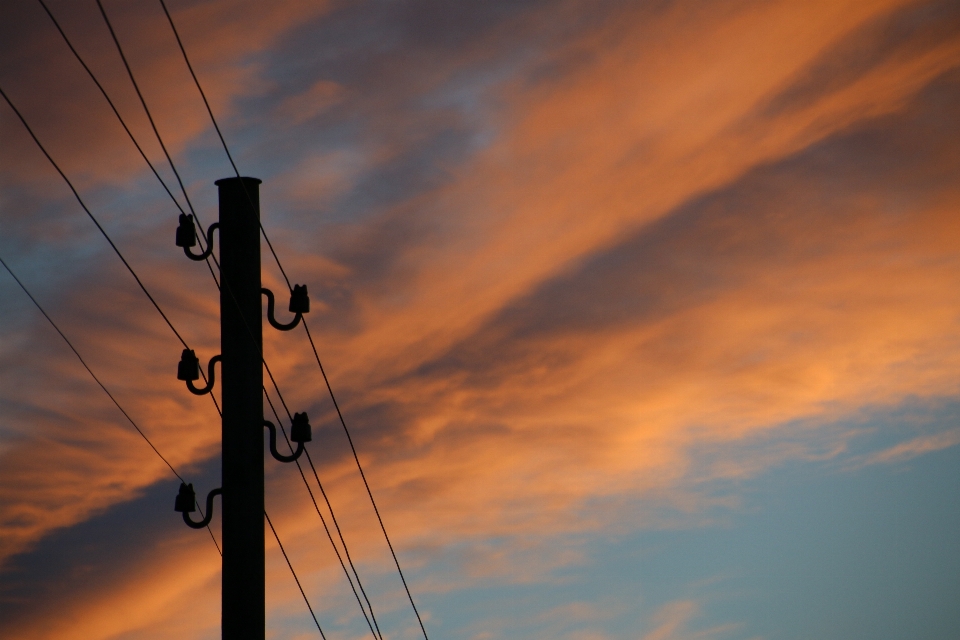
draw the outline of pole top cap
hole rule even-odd
[[[262,180],[252,177],[235,177],[230,177],[217,180],[213,183],[217,186],[224,184],[228,184],[237,181],[243,181],[252,182],[258,185],[262,183]]]

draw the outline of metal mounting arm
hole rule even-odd
[[[278,452],[276,446],[276,426],[270,421],[264,420],[262,425],[269,430],[269,448],[272,455],[276,460],[286,463],[292,462],[298,459],[302,454],[305,448],[305,443],[312,440],[311,430],[306,413],[295,413],[292,423],[290,440],[297,443],[297,449],[290,455],[283,455]]]
[[[176,245],[182,247],[186,256],[192,260],[197,261],[201,261],[205,260],[212,255],[213,247],[213,242],[212,238],[214,230],[219,228],[219,222],[213,223],[208,229],[205,238],[207,246],[206,250],[198,255],[191,252],[190,248],[196,245],[196,231],[193,214],[180,214],[179,223],[176,234]]]
[[[275,318],[275,300],[273,292],[266,288],[261,288],[261,292],[267,299],[267,318],[270,324],[276,329],[282,331],[288,331],[293,329],[300,323],[303,314],[309,312],[309,298],[306,285],[294,285],[288,308],[290,312],[295,313],[293,320],[286,324],[279,323]]]
[[[194,529],[200,529],[208,526],[212,519],[213,513],[213,501],[215,496],[222,495],[222,488],[218,488],[209,492],[206,501],[206,514],[202,521],[196,523],[190,518],[189,514],[196,511],[196,498],[194,489],[192,484],[181,484],[175,503],[175,511],[182,513],[185,524]]]
[[[264,420],[263,426],[269,430],[269,445],[270,451],[274,458],[279,461],[285,463],[293,462],[299,458],[304,449],[304,442],[299,442],[296,450],[293,454],[289,455],[280,454],[277,450],[276,445],[276,426],[270,421]]]

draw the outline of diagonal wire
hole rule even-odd
[[[185,214],[185,211],[144,151],[127,125],[113,101],[93,72],[80,55],[51,11],[43,0],[38,0],[60,34],[65,43],[102,94],[123,128],[141,156],[181,214]],[[213,279],[219,289],[219,283],[208,258],[206,263]],[[204,238],[202,233],[197,236],[203,250]],[[196,212],[190,209],[199,222]],[[212,256],[214,263],[218,263],[216,257]],[[160,139],[161,148],[165,148]],[[147,111],[148,118],[151,115]]]
[[[302,586],[295,572],[287,554],[273,525],[265,509],[264,516],[277,542],[283,556],[291,572],[312,617],[322,638],[326,640],[325,636],[316,617]]]
[[[95,1],[106,24],[131,81],[169,165],[175,176],[183,194],[188,207],[195,216],[195,212],[183,182],[162,139],[149,109],[125,55],[112,25],[102,4],[101,0]]]
[[[204,249],[204,235],[202,231],[203,226],[198,214],[193,206],[181,177],[157,127],[151,112],[141,91],[111,23],[100,0],[97,0],[97,4],[141,104],[170,168],[175,176],[190,212],[201,226],[201,232],[198,236],[201,249]],[[182,214],[185,212],[171,191],[142,150],[115,107],[112,101],[95,76],[79,55],[42,0],[39,0],[47,11],[57,28],[75,56],[88,73],[105,97],[124,128],[144,159]],[[219,289],[219,283],[208,257],[205,261],[211,276]],[[212,257],[215,262],[219,271],[219,264],[216,257]]]
[[[347,436],[358,469],[384,535],[410,603],[421,627],[425,640],[429,640],[421,617],[417,609],[408,585],[378,509],[370,487],[364,473],[351,436],[336,400],[331,386],[322,366],[315,344],[304,319],[304,327],[331,398],[337,411],[340,421]],[[195,73],[171,15],[164,0],[159,0],[176,38],[185,62],[200,93],[209,115],[237,177],[241,176],[227,145],[199,80]],[[268,237],[266,231],[258,220],[264,238],[289,288],[291,288],[290,281],[273,246]],[[252,200],[248,194],[248,199]]]
[[[336,519],[332,505],[329,500],[323,487],[308,451],[305,446],[304,451],[306,452],[309,463],[318,486],[325,501],[336,529],[355,579],[370,612],[370,617],[373,621],[372,634],[376,627],[375,637],[379,635],[380,640],[382,640],[382,634],[380,630],[374,614],[372,604],[366,593],[351,557],[346,543]],[[291,423],[293,419],[290,411],[274,378],[272,373],[264,360],[264,365],[269,377],[287,416]],[[293,448],[287,436],[287,434],[277,413],[267,393],[267,400],[276,417],[288,446],[292,452]],[[305,477],[304,482],[311,497],[313,500],[313,494]],[[299,461],[295,461],[302,477],[304,475]],[[327,527],[322,515],[320,516],[326,530]],[[367,616],[365,610],[363,615]],[[368,620],[368,627],[370,624],[370,620]],[[361,608],[363,611],[363,605],[361,604]],[[349,574],[347,579],[350,580]],[[320,515],[319,508],[318,515]]]
[[[319,508],[314,494],[308,483],[301,466],[299,460],[294,460],[306,487],[309,495],[335,553],[359,605],[369,628],[375,639],[378,638],[379,630],[375,617],[372,625],[363,604],[360,600],[360,596],[335,542],[325,519]],[[292,453],[293,448],[287,436],[286,431],[274,405],[265,387],[264,392],[265,397],[286,441]],[[331,515],[334,514],[328,500],[327,502]],[[373,612],[372,607],[370,607],[370,613],[372,617]],[[370,605],[369,600],[367,600],[368,607]],[[379,635],[380,640],[382,640],[382,635]],[[364,592],[364,600],[367,596]],[[357,575],[357,580],[359,584],[359,578]],[[376,625],[376,632],[373,630]],[[326,500],[326,495],[324,492],[324,497]],[[346,549],[345,542],[343,547]],[[356,575],[355,568],[353,573]]]
[[[172,324],[170,320],[159,306],[159,305],[143,284],[139,277],[111,239],[86,205],[75,188],[72,183],[59,166],[53,159],[39,140],[20,112],[12,102],[5,92],[4,93],[0,87],[0,94],[5,100],[18,117],[27,130],[31,137],[54,167],[68,185],[68,186],[88,216],[94,223],[98,229],[108,242],[134,278],[144,293],[148,298],[169,327],[173,332],[184,347],[188,348],[187,344],[180,334]],[[116,45],[132,82],[139,97],[150,122],[154,132],[161,146],[174,174],[175,175],[183,193],[188,206],[195,216],[196,218],[196,214],[189,199],[189,196],[186,190],[178,171],[177,171],[173,162],[164,144],[150,112],[136,82],[131,70],[114,31],[107,15],[100,1],[101,0],[97,0],[97,4],[106,23],[113,39]],[[161,183],[165,190],[174,202],[178,209],[183,213],[183,210],[172,193],[169,188],[159,175],[155,168],[149,160],[123,120],[112,101],[106,93],[102,86],[74,48],[60,26],[57,22],[47,6],[41,1],[41,6],[44,8],[48,15],[54,23],[56,27],[61,34],[68,46],[77,58],[78,60],[94,81],[107,100],[115,114],[120,121],[123,127],[144,159],[147,163],[151,170]],[[264,237],[280,269],[283,274],[289,288],[290,284],[285,272],[273,247],[261,224],[261,231],[263,231]],[[359,577],[353,564],[349,557],[349,553],[344,542],[344,548],[346,552],[355,576],[356,576],[359,584]],[[222,415],[221,411],[217,402],[211,393],[211,398],[213,401],[218,413]],[[229,157],[229,151],[226,146],[223,140],[222,134],[220,134],[219,127],[217,127],[217,131],[220,136],[221,140],[224,144],[224,147]],[[364,591],[364,597],[367,601],[372,618],[373,613],[372,606],[366,596]],[[204,100],[212,119],[213,115],[210,111],[209,104],[206,99],[205,95],[203,95]],[[216,277],[213,273],[213,270],[208,261],[208,266],[215,282],[217,281]],[[202,91],[191,66],[190,69],[195,81],[197,81],[198,88]],[[276,385],[276,383],[271,373],[271,379],[277,389],[279,395],[279,389]],[[229,158],[236,172],[236,166],[233,162],[232,156]],[[216,541],[213,537],[212,531],[207,527],[216,546]],[[340,533],[339,526],[337,525],[338,532],[340,536],[343,543],[342,533]],[[323,493],[322,485],[319,485],[319,480],[317,477],[318,485]],[[414,610],[419,620],[419,615],[414,605]],[[404,585],[406,589],[406,583],[401,573],[401,578],[404,582]],[[185,51],[183,51],[185,59],[186,59],[189,66],[189,61],[186,57]],[[372,500],[372,494],[370,494],[369,485],[367,489]],[[331,507],[331,516],[335,517]],[[410,596],[409,589],[407,589],[408,597]],[[110,398],[116,402],[111,394]],[[219,545],[217,545],[218,552],[220,552]],[[144,435],[138,428],[136,429],[143,435]],[[158,451],[154,448],[158,455],[160,455]],[[363,591],[362,585],[360,585],[361,591]],[[249,193],[247,193],[248,199],[250,198]],[[154,446],[147,440],[149,445]],[[328,507],[330,507],[329,502],[327,499]],[[316,476],[316,471],[314,467],[314,473]],[[382,520],[381,522],[381,528],[383,528]],[[365,618],[367,613],[364,610]],[[311,461],[311,467],[313,467],[312,460]],[[325,491],[324,493],[324,498],[326,499]],[[396,558],[394,553],[394,558],[396,563]],[[171,21],[171,26],[173,26],[172,19]],[[183,50],[181,42],[180,44],[182,50]],[[376,506],[374,502],[374,507],[376,510]],[[393,550],[391,544],[391,553]],[[292,566],[290,566],[292,572],[293,571]],[[177,36],[178,41],[179,43],[179,36]],[[362,603],[360,608],[363,609]],[[167,8],[164,6],[165,12]],[[238,178],[240,174],[237,172]],[[107,391],[105,387],[103,391]],[[364,481],[366,485],[366,481],[364,477]],[[294,572],[294,576],[296,580],[296,576]],[[421,629],[423,626],[421,621],[421,623]],[[379,628],[377,628],[377,632],[379,632]],[[316,351],[315,346],[313,351]],[[309,602],[307,602],[308,606],[309,609]],[[379,513],[377,513],[378,517],[379,519]],[[362,467],[361,469],[361,475],[362,473]],[[388,539],[388,545],[390,544]],[[311,615],[312,613],[312,607],[311,609]],[[375,620],[373,624],[376,624]],[[373,631],[372,627],[370,631]],[[214,123],[216,125],[215,120]],[[355,451],[354,454],[356,456]],[[358,464],[359,460],[357,460]],[[315,616],[314,618],[316,622]],[[168,17],[169,19],[169,12]],[[351,445],[352,447],[352,440]],[[279,544],[279,537],[278,542]],[[412,597],[411,602],[412,604]],[[369,626],[369,619],[368,624]]]
[[[0,86],[0,94],[17,116],[37,146],[65,182],[87,215],[110,245],[154,307],[185,349],[189,349],[188,345],[140,279],[132,267],[82,199],[72,182],[48,152],[20,112]],[[210,394],[215,407],[220,414],[220,409],[215,397]],[[206,376],[201,368],[201,373],[206,383]]]
[[[366,593],[354,564],[351,558],[345,541],[336,520],[332,505],[328,499],[311,460],[311,467],[331,515],[346,553],[348,562],[369,610],[369,618],[366,610],[361,602],[349,573],[345,573],[370,630],[375,639],[384,640],[374,614],[372,605]],[[292,417],[283,397],[278,384],[263,354],[262,346],[255,336],[239,306],[228,281],[222,279],[222,284],[230,299],[237,309],[243,325],[250,339],[260,356],[261,362],[270,379],[271,383],[281,402],[288,417],[292,422]],[[299,461],[295,462],[306,488],[342,566],[343,562],[338,549],[334,542],[308,482],[305,476]],[[285,439],[292,453],[293,449],[285,429],[264,385],[263,390],[268,403],[273,411]]]
[[[191,63],[174,22],[164,0],[159,0],[173,32],[187,67],[201,96],[209,116],[236,176],[241,177],[239,171],[215,117],[209,102]],[[289,289],[292,289],[290,281],[271,242],[259,220],[258,221],[261,231],[266,242]],[[252,198],[246,190],[246,186],[242,184],[248,200],[252,203]]]
[[[118,409],[150,447],[180,481],[185,484],[185,480],[172,465],[160,452],[148,437],[120,404],[115,397],[92,370],[72,343],[7,264],[0,256],[0,263],[28,297],[73,352],[86,370]],[[207,529],[219,553],[222,557],[222,551],[208,524]],[[196,503],[202,517],[204,517],[200,504]]]
[[[311,469],[326,504],[330,512],[331,518],[337,531],[340,540],[343,546],[347,559],[358,585],[369,608],[372,619],[378,635],[383,640],[383,637],[373,613],[372,605],[365,591],[350,554],[330,501],[319,479],[318,474],[308,450],[305,446],[304,451],[306,455]]]
[[[131,266],[82,199],[73,184],[47,151],[25,119],[5,92],[0,86],[0,94],[18,117],[40,150],[67,184],[72,193],[87,215],[93,222],[136,281],[138,285],[185,348],[189,348],[186,342],[154,299]]]
[[[213,123],[213,125],[225,151],[230,163],[239,177],[239,172],[219,127],[214,116],[208,100],[201,86],[187,55],[178,31],[164,0],[159,0],[170,25],[190,73],[200,93],[207,111]]]
[[[321,372],[331,399],[347,438],[360,474],[393,559],[411,605],[421,627],[425,640],[427,636],[421,617],[417,609],[406,580],[378,509],[368,482],[366,478],[350,433],[347,427],[342,413],[320,359],[305,318],[302,322],[315,356],[316,361]]]
[[[80,55],[51,11],[43,0],[38,1],[51,20],[70,50],[100,91],[130,139],[142,157],[181,213],[186,213],[182,207],[144,151],[136,139],[106,91],[93,72]]]

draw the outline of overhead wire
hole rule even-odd
[[[119,41],[119,39],[106,11],[101,1],[97,0],[97,4],[101,14],[110,33],[114,43],[123,63],[126,70],[129,78],[137,94],[141,104],[148,119],[151,125],[153,131],[171,169],[175,176],[183,194],[186,202],[191,212],[198,221],[199,222],[199,217],[196,212],[189,198],[189,196],[181,177],[180,172],[178,171],[172,158],[168,151],[154,119],[150,111],[149,107],[137,82],[135,76],[127,58]],[[236,300],[231,289],[228,282],[222,281],[218,281],[212,270],[209,266],[209,260],[208,262],[208,268],[210,268],[211,274],[213,276],[214,280],[218,287],[218,290],[224,284],[227,288],[228,293],[236,305]],[[275,379],[273,377],[272,373],[270,373],[270,377],[273,384],[279,396],[280,391]],[[261,351],[261,359],[264,365],[268,372],[270,371]],[[309,493],[309,485],[306,480],[306,479],[301,470],[301,475]],[[91,71],[90,72],[88,67],[84,64],[83,66],[87,69],[91,76],[96,81]],[[172,197],[172,194],[166,186],[161,179],[161,183],[163,184],[167,191]],[[203,95],[204,100],[209,112],[209,104],[207,103],[205,95]],[[101,89],[108,100],[112,106],[112,101],[110,101],[105,91]],[[372,608],[368,600],[368,605],[370,608],[371,618],[373,614]],[[78,58],[79,60],[79,55],[75,51],[75,50],[71,45],[71,50],[74,51]],[[363,609],[363,605],[360,603],[361,609],[364,613],[366,619],[366,613]],[[158,172],[154,169],[155,175],[160,179]],[[219,269],[219,264],[214,256],[213,258],[214,262],[216,262]],[[356,571],[351,562],[351,566],[356,576]],[[61,33],[66,41],[66,37],[61,29]],[[331,516],[335,518],[331,506]],[[370,625],[370,619],[367,620],[368,625]],[[192,68],[191,66],[190,70],[192,75],[193,73]],[[232,157],[230,157],[231,163],[233,163]],[[220,413],[219,407],[217,407],[218,413]],[[374,618],[374,626],[376,626],[376,622]],[[379,627],[377,627],[377,633],[379,633]],[[98,81],[96,85],[101,86]],[[133,138],[132,133],[130,135],[132,140]],[[179,36],[177,35],[178,43],[179,41]],[[357,576],[358,584],[359,582],[359,577]],[[284,430],[284,435],[286,438],[286,434]],[[373,632],[373,627],[371,627],[371,631]],[[377,636],[375,633],[374,635],[375,639]],[[379,639],[382,640],[382,634]],[[143,157],[146,159],[145,153]],[[175,204],[177,200],[174,198]],[[311,494],[311,500],[313,497],[311,492]],[[295,580],[297,576],[294,574]],[[366,599],[366,595],[364,592],[364,596]],[[127,128],[124,124],[124,128],[127,129]],[[152,164],[150,169],[153,169]],[[218,134],[220,133],[218,127]],[[221,141],[223,140],[221,134]],[[183,212],[182,208],[179,209]],[[137,146],[139,150],[139,145],[137,145]],[[347,552],[348,556],[349,554],[348,550]],[[163,8],[166,10],[166,7]],[[135,145],[136,143],[134,139]],[[324,525],[326,527],[325,522]],[[342,534],[341,539],[342,541]],[[292,565],[291,570],[292,572]],[[348,578],[349,580],[349,573]],[[359,604],[359,597],[358,602]],[[298,465],[299,468],[299,462]],[[329,501],[328,504],[329,507]],[[338,529],[339,532],[339,526]],[[279,544],[279,538],[278,541]],[[289,565],[289,559],[288,562]],[[351,585],[352,588],[352,582]],[[309,602],[308,605],[309,608]],[[312,615],[312,609],[311,612]]]
[[[411,605],[419,623],[425,640],[428,640],[422,620],[413,598],[381,516],[366,478],[353,442],[327,376],[321,362],[315,345],[305,320],[303,324],[308,336],[312,349],[333,403],[350,445],[351,450],[370,500],[398,572]]]
[[[190,211],[195,214],[195,212],[184,184],[160,135],[153,117],[149,109],[122,48],[111,22],[100,0],[95,0],[129,77],[152,128],[170,167],[174,174]]]
[[[206,95],[190,61],[171,14],[168,9],[164,0],[159,0],[173,32],[185,62],[204,103],[205,107],[231,165],[237,177],[241,177],[240,173],[218,124]],[[262,224],[258,218],[258,224],[262,234],[287,285],[288,289],[292,290],[291,282]],[[252,202],[251,195],[247,192],[247,198]],[[246,186],[242,185],[245,192]]]
[[[34,141],[67,184],[84,210],[113,248],[149,299],[185,348],[189,347],[175,328],[106,232],[87,207],[69,179],[38,139],[25,119],[0,86],[0,94],[18,117]],[[68,345],[97,383],[155,452],[181,482],[185,483],[183,478],[159,451],[89,367],[69,340],[16,276],[7,264],[0,259],[1,263]],[[264,514],[279,545],[289,567],[322,637],[326,640],[311,606],[278,536],[265,509]],[[222,551],[209,525],[205,526],[221,557]],[[217,412],[222,416],[219,406],[212,394],[210,394]],[[194,501],[202,517],[203,513],[199,503]]]
[[[169,166],[177,181],[189,210],[199,224],[203,227],[201,220],[191,201],[187,190],[163,139],[141,90],[110,20],[100,0],[96,0],[98,7],[140,102]],[[182,214],[186,213],[162,178],[147,157],[123,120],[107,93],[72,45],[64,32],[59,26],[48,8],[43,4],[43,0],[39,0],[56,25],[62,36],[79,61],[99,88],[144,159]],[[210,263],[211,256],[219,271],[219,264],[216,258],[211,255],[205,261],[212,278],[219,289],[219,281]],[[204,236],[201,232],[198,237],[201,249],[205,249],[204,244]]]
[[[65,182],[84,211],[110,245],[146,296],[185,349],[190,348],[180,333],[174,326],[166,314],[143,283],[138,275],[97,219],[82,199],[72,182],[49,153],[21,113],[3,89],[0,86],[0,94],[17,116],[37,146],[50,163]],[[211,399],[220,414],[219,405],[211,393]],[[201,368],[200,372],[206,382],[206,377]]]
[[[147,104],[140,90],[136,79],[120,44],[115,31],[103,6],[98,0],[97,4],[113,39],[114,43],[123,62],[129,77],[139,97],[143,108],[150,122],[155,135],[163,151],[172,171],[176,177],[183,193],[188,206],[190,210],[199,221],[199,216],[197,216],[181,178],[171,157],[169,154]],[[49,16],[60,33],[62,37],[74,55],[100,90],[111,107],[121,124],[144,159],[152,171],[173,201],[181,213],[185,213],[177,200],[152,164],[147,157],[124,121],[122,117],[102,85],[76,50],[48,7],[40,0],[41,4]],[[221,286],[208,262],[208,267],[218,288]],[[217,412],[222,416],[222,413],[215,399],[211,394]],[[273,378],[271,373],[271,379],[279,394],[279,387],[276,386],[276,382]],[[309,492],[309,485],[304,477],[303,479]],[[233,297],[228,285],[228,293]],[[65,178],[64,174],[61,171],[61,175]],[[263,365],[267,366],[265,360]],[[217,262],[214,256],[213,261]],[[48,154],[48,159],[52,160]],[[168,322],[172,328],[172,324]],[[363,607],[361,603],[361,611]]]
[[[322,630],[311,605],[300,582],[285,550],[282,544],[274,526],[268,515],[266,510],[264,510],[264,516],[277,542],[283,556],[291,572],[312,617],[323,640],[327,640]]]
[[[134,270],[113,241],[87,206],[70,180],[45,148],[23,116],[3,89],[0,86],[0,94],[17,116],[40,150],[63,179],[84,211],[110,245],[139,286],[161,316],[167,325],[185,348],[189,348],[185,340],[173,325],[154,298],[149,292]]]
[[[348,440],[360,474],[402,582],[408,598],[426,640],[428,639],[424,624],[417,608],[396,554],[359,459],[353,440],[334,395],[331,385],[321,363],[315,343],[304,318],[303,325],[325,382],[328,391]],[[201,84],[194,70],[173,19],[164,0],[159,0],[173,32],[185,62],[201,96],[223,147],[237,177],[241,176],[223,135]],[[262,234],[288,287],[292,290],[290,281],[262,223],[258,220]]]
[[[313,351],[347,437],[358,468],[406,592],[425,637],[425,629],[403,573],[359,460],[355,447],[319,357],[314,341],[304,319],[304,327]],[[71,182],[42,145],[19,111],[1,88],[0,93],[15,112],[41,150],[68,185],[78,201],[131,273],[145,294],[183,345],[187,347],[186,343],[116,246],[82,200]],[[143,106],[155,134],[181,188],[186,202],[192,213],[196,216],[187,191],[164,143],[120,45],[119,41],[100,0],[96,1],[121,56],[123,62]],[[46,5],[40,0],[41,4],[78,60],[94,81],[107,100],[115,114],[154,174],[182,213],[183,209],[149,160],[123,120],[112,101],[87,65],[83,61]],[[200,93],[226,153],[238,178],[239,172],[210,107],[209,103],[190,62],[174,23],[165,3],[161,0],[161,4],[174,32],[182,54]],[[290,282],[279,258],[261,223],[260,225],[264,238],[289,288]],[[279,389],[271,373],[271,379],[279,395]],[[359,578],[351,560],[351,564],[359,584]],[[218,280],[207,263],[215,282]],[[211,395],[218,412],[220,411],[215,399]]]
[[[45,156],[64,180],[81,206],[124,264],[144,293],[184,347],[188,345],[142,282],[132,267],[83,201],[73,184],[47,151],[12,100],[0,87],[0,93]],[[39,0],[41,5],[74,55],[97,86],[139,152],[181,213],[185,212],[137,141],[102,85],[79,54],[43,0]],[[199,220],[190,200],[188,193],[170,156],[145,101],[102,4],[97,0],[98,6],[114,41],[159,143],[178,182],[191,213]],[[177,477],[183,482],[183,479],[162,455],[89,368],[66,337],[43,310],[5,263],[2,264],[24,290],[67,343],[87,370],[140,434]],[[295,580],[300,588],[299,580],[271,522],[271,527]],[[322,637],[322,632],[307,598],[301,587],[301,592]],[[220,556],[222,552],[208,524],[207,528]],[[210,394],[218,414],[222,417],[222,412],[214,396]],[[219,289],[220,285],[207,260],[207,265]],[[201,369],[200,374],[206,383],[206,377]],[[196,503],[202,517],[200,505]],[[269,523],[269,516],[263,512]]]
[[[37,0],[53,23],[63,40],[105,99],[122,127],[142,158],[181,214],[186,213],[137,140],[104,87],[79,53],[50,9],[43,0]],[[219,282],[210,265],[208,257],[207,265],[215,284],[219,287]],[[199,234],[201,249],[205,249],[203,234]],[[143,102],[148,118],[152,119],[151,115]],[[165,146],[157,133],[161,146],[165,151]],[[190,210],[199,221],[195,211],[191,208]],[[207,376],[201,371],[205,381]],[[216,263],[216,257],[212,258]],[[135,88],[137,86],[134,79]],[[188,198],[188,207],[190,203]]]
[[[337,545],[333,540],[333,536],[330,532],[330,527],[327,526],[327,522],[320,510],[320,505],[317,504],[317,500],[310,488],[310,483],[307,482],[307,478],[304,474],[299,460],[294,460],[300,473],[300,477],[303,478],[304,485],[307,487],[307,491],[310,495],[310,499],[317,514],[320,518],[320,521],[323,525],[323,529],[326,533],[337,559],[340,563],[340,568],[343,569],[343,573],[346,577],[354,596],[356,599],[361,611],[374,638],[378,638],[383,639],[383,635],[380,632],[380,628],[376,621],[376,618],[373,619],[373,624],[371,625],[370,619],[367,615],[367,611],[360,600],[360,596],[357,592],[357,588],[354,584],[346,565],[343,561],[343,556],[340,555],[340,550]],[[287,436],[287,431],[284,427],[276,408],[273,404],[273,400],[271,400],[265,386],[262,393],[266,399],[271,411],[273,412],[273,416],[276,420],[284,439],[291,452],[293,452],[293,446]],[[332,516],[333,510],[328,500],[327,505]],[[373,606],[370,609],[371,616],[373,613]],[[304,452],[307,451],[306,447],[303,448]],[[357,577],[357,583],[361,579]],[[366,599],[366,593],[364,593],[364,599]],[[361,584],[360,588],[362,591],[363,587]],[[367,600],[368,606],[371,602]],[[346,543],[343,547],[346,548]],[[353,573],[356,574],[356,569]]]
[[[70,50],[92,80],[106,100],[114,114],[142,157],[181,213],[185,213],[183,208],[142,148],[119,112],[113,101],[95,75],[76,49],[44,0],[37,0],[48,15],[64,41]]]
[[[373,612],[373,608],[364,588],[351,556],[331,503],[321,483],[315,466],[310,455],[309,450],[305,446],[304,453],[307,458],[309,465],[329,511],[349,564],[356,580],[359,588],[369,609],[377,634],[381,640],[383,640],[383,636]]]
[[[0,263],[54,329],[60,336],[78,359],[84,368],[153,451],[182,483],[186,484],[185,480],[167,459],[157,448],[149,438],[123,407],[90,367],[73,344],[6,262],[0,256]],[[208,524],[207,529],[218,552],[222,557],[222,551]],[[204,517],[200,504],[195,503],[202,517]]]

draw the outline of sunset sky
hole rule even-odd
[[[261,178],[262,222],[292,281],[310,286],[310,327],[430,640],[882,640],[960,638],[960,2],[883,0],[475,0],[166,0],[241,174]],[[172,508],[179,481],[118,410],[6,271],[0,271],[0,638],[15,640],[210,640],[220,637],[220,558],[208,532],[187,529]],[[220,484],[220,423],[210,399],[191,395],[175,377],[182,347],[6,103],[0,102],[0,258],[7,262],[159,451],[202,495]],[[37,0],[5,0],[0,25],[0,84],[188,343],[204,362],[219,351],[219,298],[205,265],[187,260],[173,243],[178,212]],[[264,327],[265,355],[291,411],[308,411],[315,431],[310,450],[386,639],[422,638],[305,334]],[[101,0],[198,213],[207,224],[217,218],[217,179],[234,175],[158,0]],[[328,639],[372,638],[297,470],[266,457],[266,507]],[[183,200],[94,0],[45,0],[183,206]],[[267,532],[267,638],[320,637],[273,537]],[[263,245],[263,282],[282,292],[282,275]]]

